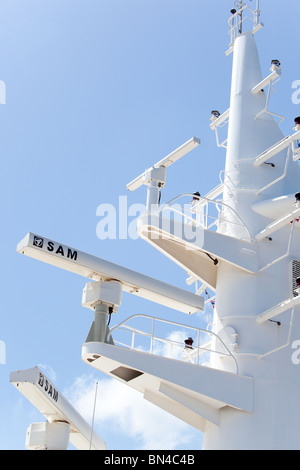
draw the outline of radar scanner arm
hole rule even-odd
[[[143,185],[147,185],[147,199],[146,208],[148,212],[152,212],[157,209],[160,201],[160,194],[161,188],[163,188],[166,182],[166,169],[171,165],[195,148],[201,143],[200,139],[194,137],[180,147],[165,157],[132,181],[125,187],[132,192]]]
[[[19,391],[25,397],[46,417],[47,421],[43,423],[32,423],[27,430],[26,441],[26,448],[34,450],[67,450],[70,441],[78,450],[106,450],[106,443],[94,432],[92,428],[70,403],[57,389],[38,367],[34,367],[30,369],[11,372],[10,377],[10,381]]]

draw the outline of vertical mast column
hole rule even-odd
[[[255,321],[258,315],[291,296],[291,261],[299,252],[300,236],[296,228],[289,256],[255,275],[220,261],[218,269],[214,315],[214,330],[217,334],[229,327],[237,331],[239,347],[234,353],[238,363],[240,374],[254,377],[254,413],[242,413],[237,410],[221,410],[220,426],[207,425],[204,436],[204,449],[288,449],[299,448],[300,374],[291,359],[291,350],[287,347],[260,359],[263,354],[284,345],[288,338],[296,338],[300,328],[299,314],[295,314],[293,327],[290,331],[291,311],[284,312],[280,318],[281,326],[267,321],[260,325]],[[223,195],[225,203],[235,211],[247,226],[252,238],[270,223],[270,218],[257,214],[252,208],[254,203],[278,197],[295,190],[295,176],[299,176],[299,168],[290,162],[286,176],[263,192],[257,192],[283,173],[287,155],[286,149],[271,159],[275,166],[261,165],[258,169],[253,163],[256,157],[283,138],[283,134],[271,115],[267,113],[258,114],[264,109],[266,102],[265,93],[252,94],[251,89],[263,80],[257,50],[253,35],[250,31],[239,36],[235,39],[233,63],[229,126]],[[259,260],[262,264],[266,255],[275,260],[286,252],[289,240],[290,227],[277,232],[274,242],[259,241]],[[232,223],[232,214],[229,208],[221,216],[228,221],[219,229],[222,233],[240,239],[243,235],[238,226]],[[227,360],[212,359],[212,366],[230,370]]]

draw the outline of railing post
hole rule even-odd
[[[132,334],[131,349],[134,349],[135,333],[135,329],[134,331],[133,329]]]
[[[198,328],[197,339],[197,360],[196,364],[199,365],[199,356],[200,340],[200,331]]]
[[[153,316],[152,321],[152,330],[151,337],[150,350],[150,354],[153,354],[153,345],[154,329],[154,323],[155,319]]]
[[[191,359],[190,355],[188,355],[189,358],[194,365],[200,365],[200,361],[199,359],[200,353],[200,349],[213,353],[224,356],[229,356],[234,362],[236,370],[236,374],[240,373],[238,372],[238,363],[235,357],[232,353],[224,343],[220,337],[211,331],[210,331],[195,327],[189,327],[198,332],[197,333],[197,357],[196,361]],[[132,318],[137,317],[151,318],[152,324],[152,332],[144,333],[144,337],[145,336],[151,339],[150,348],[150,354],[153,354],[153,347],[154,335],[155,321],[166,323],[182,327],[183,328],[187,328],[187,325],[183,325],[178,323],[166,320],[159,318],[151,317],[147,315],[134,315],[130,317],[130,318],[115,326],[111,330],[111,334],[118,329]],[[220,352],[211,348],[211,344],[208,348],[204,346],[200,348],[200,334],[202,331],[208,333],[212,336],[214,336],[223,347],[225,352]],[[171,351],[171,357],[173,357],[173,353],[174,347],[182,347],[181,343],[175,342],[177,341],[168,340],[164,342],[171,345],[170,353]],[[134,328],[130,328],[132,332],[131,349],[134,349],[135,337],[136,333],[143,334],[142,332]],[[160,341],[161,340],[158,336],[157,340]]]

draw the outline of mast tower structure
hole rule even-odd
[[[214,325],[216,331],[226,328],[233,328],[238,338],[238,345],[235,354],[239,367],[239,373],[254,378],[253,413],[242,413],[226,409],[222,411],[221,425],[217,428],[208,423],[204,435],[204,449],[299,449],[300,377],[299,370],[293,362],[293,342],[299,339],[300,325],[299,306],[296,282],[297,274],[294,266],[299,266],[300,252],[300,238],[298,204],[296,197],[300,187],[300,170],[291,146],[284,145],[285,139],[278,125],[278,116],[268,110],[270,91],[266,94],[266,85],[270,89],[275,79],[280,78],[281,70],[279,60],[272,60],[271,75],[263,80],[258,54],[253,31],[242,32],[242,15],[246,7],[243,2],[238,2],[238,11],[234,15],[238,17],[237,25],[238,31],[232,45],[233,59],[228,132],[223,191],[223,202],[237,213],[248,228],[253,248],[248,251],[247,256],[257,258],[258,268],[254,274],[221,260],[217,271]],[[239,226],[226,222],[231,218],[226,207],[220,232],[238,239],[244,237]],[[257,2],[255,30],[259,23],[259,2]],[[269,158],[265,161],[261,157],[269,151]],[[221,367],[220,361],[212,365]],[[300,130],[296,123],[296,134]],[[226,370],[225,360],[221,363]],[[297,135],[290,139],[294,142]]]
[[[165,231],[162,219],[164,209],[172,209],[172,203],[161,209],[154,208],[149,216],[140,218],[138,229],[140,236],[190,273],[190,279],[203,282],[200,292],[209,286],[215,293],[213,331],[218,338],[222,338],[238,363],[238,375],[252,379],[251,405],[246,409],[224,406],[218,410],[218,425],[212,420],[207,419],[204,428],[204,449],[299,449],[300,374],[293,360],[293,347],[299,340],[300,323],[297,278],[300,273],[300,231],[299,214],[300,169],[297,161],[300,157],[298,142],[300,135],[300,118],[295,119],[294,133],[285,138],[279,126],[283,117],[269,110],[270,98],[281,75],[281,65],[278,59],[272,59],[270,74],[263,79],[258,52],[254,36],[264,26],[260,21],[260,6],[257,0],[255,10],[242,1],[236,1],[229,23],[231,43],[225,55],[233,54],[230,108],[222,114],[213,110],[210,127],[216,131],[218,146],[227,148],[223,182],[203,198],[198,194],[198,220],[207,220],[195,228],[193,241],[187,239],[184,229],[182,237],[176,236],[181,230]],[[229,356],[224,357],[211,353],[210,366],[216,370],[232,373],[235,367]],[[204,207],[212,203],[217,207],[218,215],[215,231],[211,230]],[[219,143],[218,128],[228,123],[228,133],[226,141]],[[237,386],[232,388],[232,397],[240,392]]]
[[[300,157],[300,117],[296,118],[294,130],[288,137],[284,137],[279,127],[283,117],[269,110],[269,104],[274,85],[281,77],[280,61],[272,59],[270,74],[263,79],[254,34],[261,29],[259,0],[255,10],[242,1],[236,1],[229,23],[230,44],[226,55],[233,54],[230,108],[223,113],[213,111],[209,127],[216,132],[218,146],[227,148],[223,182],[203,197],[199,193],[179,195],[164,205],[160,205],[160,193],[166,182],[167,168],[200,145],[201,141],[196,136],[161,160],[127,185],[128,190],[134,191],[143,185],[147,186],[147,203],[145,213],[139,217],[137,227],[138,235],[190,274],[187,283],[196,283],[196,295],[58,243],[30,233],[19,244],[17,250],[21,253],[90,279],[83,292],[82,305],[94,311],[94,321],[82,349],[82,360],[89,365],[141,392],[144,398],[198,429],[204,433],[203,449],[299,449],[300,379],[294,348],[300,347],[300,169],[297,162]],[[182,344],[156,333],[156,324],[173,322],[138,314],[138,326],[132,326],[133,317],[109,329],[106,320],[119,309],[123,291],[189,314],[203,309],[204,300],[201,294],[208,288],[215,293],[213,329],[205,332],[199,328],[183,327],[191,333],[186,342],[187,348],[182,351]],[[170,218],[179,212],[178,201],[187,196],[192,199],[188,213],[182,211],[182,220]],[[228,138],[220,144],[218,129],[228,123]],[[135,344],[138,334],[149,341],[150,349],[146,350],[145,344]],[[118,340],[119,331],[130,335],[129,344]],[[163,354],[166,345],[184,356]],[[150,321],[150,331],[143,331],[141,320]],[[201,363],[199,358],[203,355],[209,356],[209,362]],[[202,334],[207,342],[201,343]],[[177,330],[181,325],[173,323]]]

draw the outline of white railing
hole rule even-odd
[[[166,357],[191,363],[195,365],[204,365],[208,366],[211,359],[211,355],[215,354],[222,358],[229,357],[233,362],[235,368],[235,372],[238,373],[238,364],[231,352],[220,338],[214,333],[210,331],[146,315],[141,314],[130,317],[111,329],[110,334],[115,345],[145,352],[154,355]],[[192,347],[186,347],[185,342],[186,338],[192,338],[193,342]]]
[[[249,6],[240,1],[235,2],[237,9],[235,13],[231,16],[228,22],[230,29],[228,33],[230,38],[229,50],[225,53],[228,55],[232,52],[235,39],[240,35],[247,30],[254,34],[264,25],[260,21],[259,1],[257,0],[256,11]]]
[[[219,134],[218,129],[226,126],[229,122],[230,109],[228,109],[221,115],[217,116],[215,113],[219,114],[218,113],[217,111],[211,113],[213,114],[210,120],[211,121],[210,128],[215,131],[217,146],[220,147],[227,148],[228,135],[226,135],[225,139],[222,141],[220,141],[220,137]]]
[[[157,213],[161,213],[168,211],[179,214],[183,218],[184,222],[191,224],[195,227],[199,227],[208,230],[217,230],[222,231],[222,226],[230,227],[231,229],[238,228],[243,235],[242,238],[248,241],[251,241],[251,236],[247,227],[233,208],[222,202],[222,201],[210,199],[206,197],[196,196],[194,194],[184,193],[174,198],[160,207]],[[185,204],[183,205],[178,203],[178,200],[185,197],[188,197],[193,199],[192,203]]]

